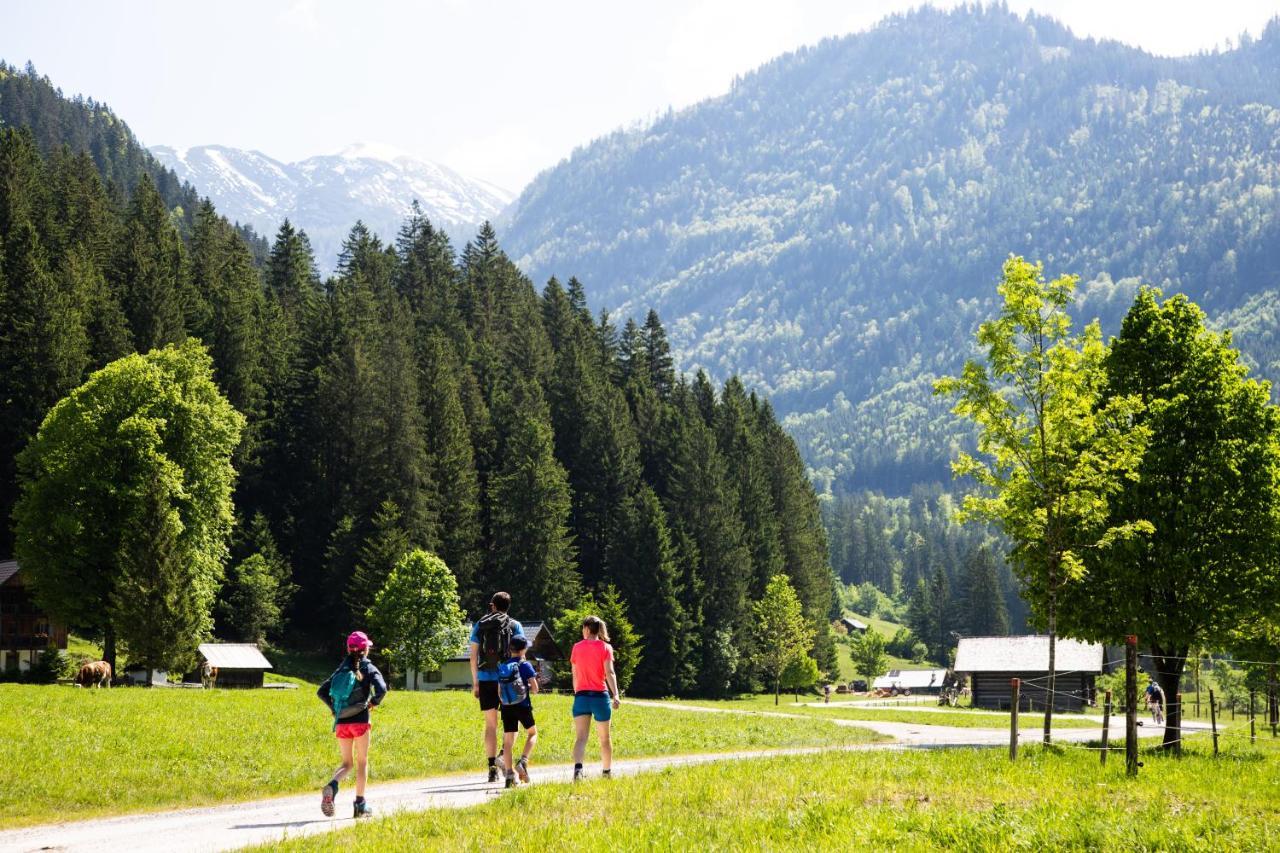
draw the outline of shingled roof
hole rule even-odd
[[[955,672],[1048,672],[1048,635],[1027,635],[1005,637],[966,637],[959,640],[954,667]],[[1058,638],[1055,651],[1055,672],[1069,672],[1099,673],[1103,671],[1104,647],[1100,644]]]
[[[256,644],[206,643],[198,647],[199,654],[214,667],[227,670],[237,669],[254,670],[265,670],[273,668]]]

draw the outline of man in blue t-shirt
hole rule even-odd
[[[469,642],[469,652],[473,694],[478,700],[485,719],[484,740],[488,764],[488,783],[498,782],[498,769],[496,764],[498,712],[500,704],[498,685],[498,665],[510,656],[509,641],[514,637],[524,637],[521,624],[508,616],[511,598],[507,592],[497,592],[491,597],[488,613],[473,626]]]
[[[530,696],[538,692],[540,686],[534,666],[525,659],[528,640],[522,636],[515,636],[510,641],[511,655],[501,668],[503,677],[500,683],[501,715],[503,730],[503,762],[507,787],[515,787],[517,773],[521,782],[529,783],[528,762],[537,740],[537,733]],[[514,743],[520,726],[525,728],[526,735],[521,757],[513,763]]]

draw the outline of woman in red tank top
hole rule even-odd
[[[621,704],[607,627],[602,619],[590,615],[582,623],[582,640],[572,648],[571,661],[574,692],[573,715],[575,731],[574,758],[574,781],[582,778],[582,764],[592,719],[596,720],[602,755],[603,775],[608,778],[611,773],[612,750],[610,732],[611,712]]]

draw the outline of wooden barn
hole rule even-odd
[[[68,634],[66,627],[50,619],[36,604],[15,560],[0,561],[0,671],[11,672],[26,671],[36,662],[44,651],[50,648],[66,651]]]
[[[525,656],[535,667],[544,686],[549,683],[551,676],[550,664],[566,659],[564,653],[555,640],[549,623],[541,621],[521,621],[521,625],[525,636],[531,642]],[[463,647],[438,670],[424,673],[417,681],[417,691],[431,691],[445,689],[471,689],[469,643],[464,642]],[[408,669],[405,676],[406,689],[414,689],[414,670]],[[469,624],[465,627],[469,638],[473,625]]]
[[[868,624],[856,618],[844,616],[836,620],[836,624],[848,635],[858,635],[865,634],[869,627]]]
[[[1008,711],[1011,704],[1011,678],[1021,679],[1019,706],[1024,710],[1043,710],[1047,703],[1048,635],[1028,635],[1004,637],[966,637],[959,640],[954,669],[957,674],[970,676],[973,706]],[[1059,638],[1056,644],[1054,709],[1058,711],[1077,712],[1093,702],[1096,677],[1103,672],[1104,650],[1103,645]]]
[[[255,644],[207,643],[199,646],[198,653],[202,664],[206,662],[218,670],[214,686],[218,688],[263,688],[265,671],[274,668]],[[198,668],[195,673],[188,674],[185,680],[200,681],[200,672]]]

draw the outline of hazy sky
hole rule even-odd
[[[184,146],[212,143],[255,149],[285,161],[337,150],[354,141],[381,142],[517,191],[534,175],[598,135],[726,91],[732,78],[783,52],[828,36],[866,29],[887,14],[919,5],[905,0],[651,0],[627,4],[600,0],[437,0],[430,2],[307,0],[215,0],[211,2],[68,2],[64,0],[0,0],[0,57],[18,65],[30,60],[67,93],[88,94],[113,106],[145,143]],[[1255,34],[1280,10],[1280,0],[1224,0],[1189,2],[1166,0],[1010,0],[1013,10],[1034,9],[1061,19],[1079,35],[1115,38],[1167,56],[1211,49],[1247,30]]]

